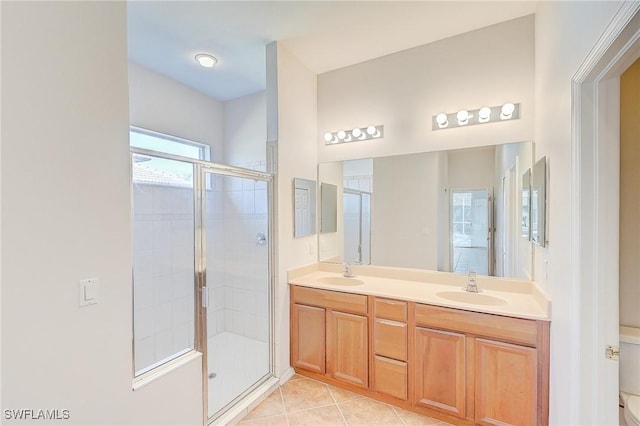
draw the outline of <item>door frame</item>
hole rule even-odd
[[[571,105],[571,223],[571,294],[577,295],[573,304],[571,348],[572,357],[578,361],[573,366],[570,374],[576,390],[576,398],[570,406],[570,417],[578,424],[607,424],[618,417],[618,362],[605,359],[605,344],[619,344],[619,281],[619,77],[640,55],[640,2],[624,2],[597,43],[572,78]]]
[[[275,224],[273,194],[274,196],[274,178],[273,174],[233,166],[201,161],[196,161],[194,175],[195,179],[194,186],[196,205],[196,257],[197,319],[197,349],[203,353],[202,362],[203,425],[211,424],[231,411],[236,405],[266,382],[275,377],[275,331],[274,327],[275,315],[275,304],[274,268],[275,248],[273,243]],[[209,417],[208,354],[207,312],[208,304],[203,299],[209,295],[206,277],[206,208],[207,174],[235,177],[265,182],[267,187],[267,209],[268,219],[267,223],[268,265],[268,279],[269,355],[269,371],[261,379],[235,398],[218,412]]]

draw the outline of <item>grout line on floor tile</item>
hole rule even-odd
[[[340,406],[340,405],[335,398],[329,387],[327,385],[327,388],[331,397],[334,402],[335,405],[339,412],[342,419],[343,419],[344,425],[348,425],[348,424]]]
[[[400,420],[403,425],[405,425],[407,424],[402,416],[398,413],[397,409],[398,408],[393,405],[389,404],[391,407],[393,411]]]

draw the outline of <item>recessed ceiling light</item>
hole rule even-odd
[[[202,67],[210,68],[214,67],[214,65],[219,61],[214,56],[207,54],[198,54],[194,56],[196,60]]]

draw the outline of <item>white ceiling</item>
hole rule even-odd
[[[298,1],[134,1],[128,2],[128,39],[130,60],[181,82],[219,100],[224,101],[265,89],[265,46],[274,40],[280,42],[312,71],[319,74],[508,20],[534,13],[536,8],[536,1]],[[194,60],[195,53],[211,53],[219,59],[219,64],[213,69],[201,68]]]

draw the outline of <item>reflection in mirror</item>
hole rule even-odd
[[[533,169],[533,179],[531,191],[531,204],[532,208],[531,221],[531,225],[532,241],[537,244],[544,247],[546,242],[545,233],[545,226],[546,188],[546,157],[543,157],[537,161]]]
[[[531,240],[530,223],[531,223],[530,218],[531,207],[530,203],[531,197],[530,191],[531,183],[531,169],[527,169],[522,178],[522,212],[521,221],[522,237],[528,240]]]
[[[485,274],[517,278],[532,279],[531,249],[529,241],[521,238],[522,204],[522,172],[531,168],[533,143],[524,142],[482,147],[326,163],[319,164],[319,182],[335,185],[337,190],[336,211],[337,231],[331,234],[319,234],[319,260],[325,262],[359,262],[373,265],[424,269],[466,273],[471,266]],[[325,211],[324,201],[321,196],[321,210]],[[482,268],[471,264],[481,262]],[[454,204],[453,191],[458,195]]]
[[[316,230],[316,181],[297,178],[293,178],[294,196],[294,237],[301,237],[315,234]]]
[[[330,233],[337,232],[337,185],[326,183],[321,183],[321,225],[320,229],[321,233]]]

